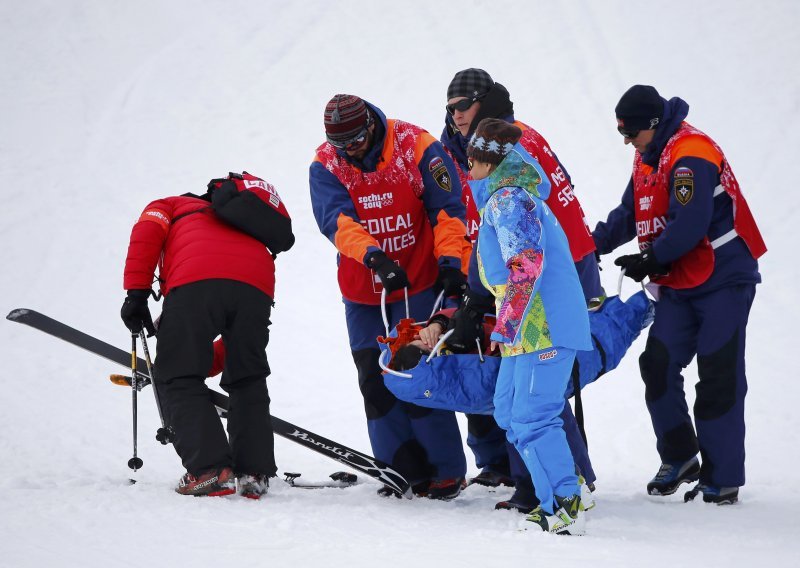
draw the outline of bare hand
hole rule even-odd
[[[443,327],[438,323],[433,323],[419,331],[419,338],[427,348],[431,349],[435,346],[443,332]]]

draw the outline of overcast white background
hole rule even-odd
[[[357,93],[386,112],[440,134],[448,83],[458,69],[481,66],[510,90],[518,118],[540,129],[566,166],[592,225],[617,204],[630,172],[632,153],[615,130],[613,108],[623,92],[634,83],[653,84],[665,97],[680,96],[690,104],[689,120],[723,146],[769,246],[748,330],[747,481],[734,508],[682,502],[681,495],[654,501],[643,489],[659,465],[636,360],[645,342],[640,338],[620,367],[584,391],[586,425],[597,478],[597,508],[588,514],[587,537],[568,539],[515,530],[521,515],[492,510],[511,491],[470,487],[454,502],[382,500],[372,479],[348,490],[299,491],[275,481],[268,497],[257,502],[236,498],[188,499],[171,491],[182,472],[177,456],[152,438],[159,421],[148,390],[140,397],[139,484],[127,486],[131,453],[130,392],[108,382],[107,374],[123,370],[26,327],[0,322],[0,566],[332,566],[491,566],[541,563],[603,566],[794,565],[799,551],[797,340],[796,170],[799,124],[800,3],[789,1],[556,2],[432,2],[56,1],[0,2],[0,175],[0,299],[4,313],[21,306],[36,309],[127,349],[130,337],[119,319],[123,265],[130,229],[144,206],[156,197],[202,190],[209,179],[245,169],[275,184],[293,216],[297,245],[280,259],[269,357],[273,373],[269,380],[273,414],[368,453],[369,444],[336,281],[334,247],[318,233],[311,211],[306,170],[323,135],[323,106],[334,93]],[[278,468],[320,480],[340,466],[301,447],[277,438]],[[603,283],[612,291],[617,283],[610,256],[604,260]],[[697,371],[693,363],[685,374],[691,401]]]

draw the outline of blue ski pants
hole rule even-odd
[[[650,330],[645,350],[640,357],[640,368],[645,387],[645,398],[657,440],[657,450],[663,462],[685,461],[700,452],[702,460],[700,482],[723,487],[740,487],[745,483],[745,434],[744,401],[747,390],[745,371],[745,343],[746,327],[755,291],[754,283],[727,287],[697,296],[686,296],[664,288],[655,307],[655,320]],[[694,428],[685,397],[682,372],[696,355],[699,379],[693,411]]]
[[[494,397],[495,411],[494,415],[498,425],[506,430],[508,439],[517,449],[531,474],[537,495],[545,512],[553,513],[554,496],[567,497],[579,494],[579,490],[575,464],[564,430],[561,415],[567,402],[564,395],[570,377],[575,356],[575,350],[558,347],[532,353],[506,357],[502,359]]]

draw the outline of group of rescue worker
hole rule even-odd
[[[467,415],[467,442],[480,472],[469,483],[515,486],[514,496],[497,507],[523,510],[545,531],[581,534],[575,519],[583,514],[578,483],[593,487],[594,472],[577,471],[567,448],[565,428],[575,420],[567,400],[542,389],[573,362],[575,350],[590,349],[587,312],[601,308],[605,297],[598,270],[600,257],[636,238],[640,252],[619,257],[614,262],[638,283],[649,277],[648,289],[656,300],[655,319],[639,362],[661,466],[646,488],[651,495],[670,495],[683,483],[698,482],[693,492],[714,503],[734,503],[744,482],[745,328],[759,278],[757,259],[767,250],[730,166],[718,144],[686,121],[689,105],[680,98],[664,99],[652,86],[634,85],[623,94],[615,109],[617,132],[635,148],[633,170],[618,206],[591,231],[566,168],[541,134],[516,118],[509,91],[480,68],[457,71],[447,89],[444,127],[439,139],[414,124],[386,117],[379,107],[355,95],[335,94],[324,108],[325,141],[318,147],[309,171],[311,206],[320,231],[335,246],[349,342],[364,402],[372,454],[404,475],[416,495],[445,500],[456,497],[467,484],[467,462],[455,413],[401,402],[385,387],[376,338],[405,317],[426,321],[440,292],[456,310],[448,320],[450,351],[468,353],[483,332],[485,314],[498,316],[491,338],[508,370],[509,406],[496,391],[496,415]],[[122,318],[132,333],[155,330],[147,302],[156,273],[165,301],[158,325],[155,379],[186,472],[176,490],[182,494],[263,496],[276,471],[269,414],[267,346],[274,291],[275,257],[294,244],[290,217],[274,186],[246,172],[210,181],[204,194],[169,197],[149,203],[133,229],[125,267]],[[224,357],[221,387],[231,395],[226,436],[204,384],[215,357],[214,340],[220,335],[215,354]],[[683,389],[682,370],[696,357],[699,380],[692,421]],[[378,493],[390,497],[394,490],[384,486]]]

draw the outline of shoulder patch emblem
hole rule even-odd
[[[675,199],[682,205],[686,206],[693,196],[694,183],[693,176],[693,172],[690,168],[684,167],[680,167],[675,170],[674,177],[674,189]]]
[[[434,180],[440,188],[448,192],[452,191],[452,181],[442,158],[437,156],[429,161],[428,168]]]

